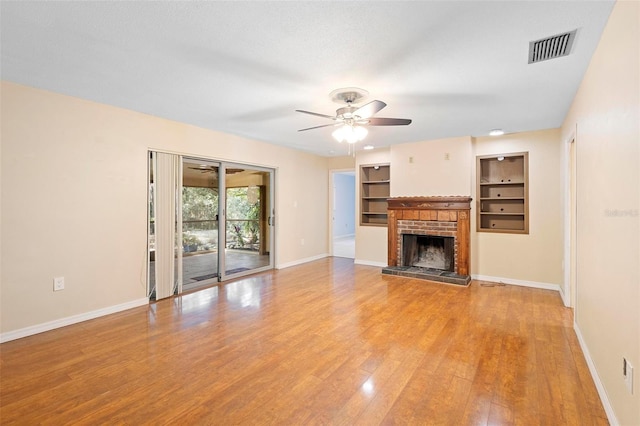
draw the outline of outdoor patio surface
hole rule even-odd
[[[213,281],[217,281],[218,265],[217,259],[218,255],[217,251],[213,251],[204,253],[183,255],[183,287],[190,288],[205,284],[209,284]],[[231,249],[226,249],[226,262],[225,269],[227,276],[245,271],[262,267],[269,265],[269,255],[261,255],[257,252]],[[154,266],[155,262],[150,262],[150,279],[152,283],[155,278],[155,270]]]

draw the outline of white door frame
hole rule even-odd
[[[577,166],[576,161],[577,155],[575,141],[576,143],[576,132],[574,131],[564,142],[562,148],[563,176],[563,226],[564,232],[563,239],[564,243],[563,256],[563,285],[561,289],[561,295],[565,306],[575,308],[577,288],[576,265],[576,256],[572,256],[572,251],[577,250],[577,243],[575,239],[575,235],[572,236],[572,227],[577,219],[577,214],[573,210],[577,208],[572,203],[572,197],[575,197],[577,205],[577,195],[573,194],[573,190],[577,190],[577,186],[574,181],[577,177]],[[575,284],[576,289],[571,286],[572,280]]]
[[[355,168],[347,168],[343,169],[329,169],[329,186],[330,190],[329,205],[328,217],[329,217],[328,235],[329,255],[332,256],[334,255],[333,241],[334,215],[334,211],[336,195],[335,186],[335,175],[344,173],[349,172],[355,174]],[[354,208],[354,214],[358,213],[357,212],[357,208]],[[357,215],[354,220],[357,225]],[[354,205],[356,201],[354,198]]]

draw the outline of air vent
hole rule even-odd
[[[571,52],[571,48],[576,36],[577,29],[572,31],[554,36],[535,41],[531,41],[529,44],[529,50],[528,63],[530,64],[569,55]]]

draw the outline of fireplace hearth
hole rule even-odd
[[[389,221],[388,236],[388,266],[382,270],[382,274],[395,275],[461,285],[468,285],[470,281],[469,252],[470,226],[469,219],[471,197],[408,197],[392,198],[388,200],[388,215]]]

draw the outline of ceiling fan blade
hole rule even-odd
[[[298,130],[299,132],[309,130],[325,127],[329,127],[336,126],[343,124],[342,122],[338,122],[338,123],[329,124],[316,126],[308,128],[300,129]]]
[[[367,124],[373,126],[385,126],[404,125],[408,125],[413,121],[410,119],[386,118],[369,118]]]
[[[294,110],[301,113],[303,113],[321,117],[326,118],[333,120],[337,119],[336,118],[336,117],[324,114],[317,113],[303,110]]]
[[[362,118],[368,118],[372,116],[381,110],[386,107],[386,103],[378,100],[374,100],[364,105],[353,112],[353,115],[358,116]]]

